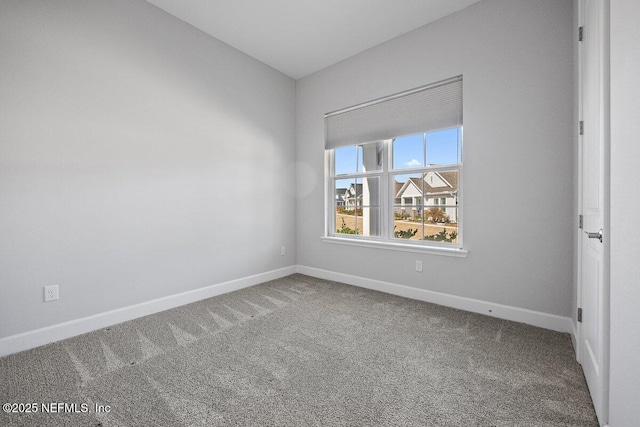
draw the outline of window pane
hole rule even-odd
[[[345,147],[338,148],[334,150],[334,158],[335,162],[334,165],[335,175],[351,174],[356,173],[357,165],[357,152],[355,146],[349,146]]]
[[[375,142],[357,146],[357,173],[368,172],[382,171],[383,153],[383,142]]]
[[[461,163],[461,128],[454,128],[426,134],[426,157],[428,165],[444,165]]]
[[[365,206],[380,206],[380,177],[370,177],[346,179],[335,179],[335,192],[336,208],[341,206],[346,209],[351,210]]]
[[[346,206],[349,195],[348,191],[356,180],[352,179],[336,179],[334,185],[335,208],[345,208]]]
[[[344,234],[379,237],[381,235],[380,218],[380,207],[364,207],[351,210],[337,208],[336,211],[335,221],[337,234]]]
[[[339,175],[369,172],[382,171],[383,155],[383,142],[375,142],[360,145],[337,148],[334,152],[334,165],[335,175]]]
[[[354,234],[366,236],[381,236],[380,201],[380,177],[368,177],[366,178],[340,179],[334,180],[335,202],[335,217],[336,233],[345,234]]]
[[[422,227],[422,219],[420,215],[416,215],[410,210],[409,210],[404,206],[394,206],[394,219],[393,238],[405,239],[422,240],[422,234],[421,229]]]
[[[446,170],[437,172],[433,171],[422,174],[393,174],[394,184],[393,207],[394,221],[393,237],[403,239],[457,242],[458,182],[458,170]]]
[[[425,197],[424,216],[424,227],[423,231],[425,240],[449,242],[457,243],[458,227],[458,177],[459,171],[455,170],[447,170],[449,171],[429,172],[425,173],[424,178]]]
[[[335,189],[335,221],[336,233],[345,234],[355,234],[356,209],[357,211],[356,203],[357,199],[356,188],[356,179],[336,179],[334,187]]]
[[[418,174],[404,174],[393,175],[394,185],[394,203],[401,207],[407,215],[412,216],[419,215],[424,204],[424,196],[423,198],[424,184],[422,178],[422,174],[416,173]]]
[[[341,234],[349,234],[353,235],[356,234],[356,217],[354,213],[351,214],[345,213],[343,209],[337,207],[336,211],[335,218],[336,233]]]
[[[380,218],[380,207],[364,207],[361,209],[362,215],[357,217],[358,221],[356,232],[357,235],[370,236],[378,237],[381,235]]]
[[[356,178],[356,189],[359,202],[359,206],[380,206],[380,177],[367,177],[365,178]]]
[[[410,136],[398,138],[393,141],[393,169],[400,169],[415,168],[424,166],[424,145],[423,134],[419,134]]]
[[[429,212],[425,212],[425,219],[423,232],[424,234],[424,240],[447,242],[454,243],[458,243],[458,230],[457,217],[458,207],[447,207],[447,216],[451,219],[450,222],[434,222],[429,216]]]
[[[423,193],[423,174],[410,174],[394,175],[394,193],[393,197],[395,205],[393,209],[394,221],[393,237],[396,238],[420,240],[422,237],[420,230],[422,222],[422,214],[424,202]]]
[[[424,174],[424,201],[425,211],[433,207],[442,207],[442,205],[457,206],[458,202],[458,180],[459,170],[447,170],[443,171],[431,171]]]

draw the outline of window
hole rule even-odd
[[[461,189],[462,167],[462,78],[458,77],[401,94],[326,115],[327,137],[326,151],[327,169],[327,237],[349,239],[355,242],[373,242],[429,247],[462,248],[462,196]],[[405,133],[416,128],[419,132]]]

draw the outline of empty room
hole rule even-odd
[[[640,426],[639,226],[640,99],[639,2],[632,0],[234,0],[0,0],[0,404],[0,425],[15,426],[348,426]]]

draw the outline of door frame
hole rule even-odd
[[[604,146],[601,161],[601,165],[603,172],[603,223],[604,235],[602,251],[603,255],[603,280],[602,284],[603,302],[602,320],[604,325],[601,343],[602,359],[602,406],[599,421],[601,425],[607,425],[609,417],[609,302],[610,285],[609,281],[610,261],[610,160],[610,109],[609,46],[609,0],[593,0],[598,2],[602,10],[601,23],[602,32],[598,36],[598,42],[602,51],[600,65],[602,72],[602,76],[599,89],[601,93],[601,107],[603,142]],[[577,319],[577,307],[584,307],[583,278],[583,253],[582,242],[585,230],[576,226],[577,232],[575,242],[577,250],[576,283],[577,281],[576,298],[577,302],[576,313]],[[577,84],[578,98],[577,106],[578,120],[583,120],[584,114],[584,71],[585,63],[584,44],[578,41],[578,64],[577,68],[578,80]],[[578,145],[577,156],[577,206],[579,215],[583,215],[583,192],[584,188],[583,177],[583,163],[584,159],[583,136],[576,132],[576,137]],[[576,360],[582,364],[584,359],[582,323],[575,321]],[[577,0],[578,26],[584,26],[585,16],[586,0]]]

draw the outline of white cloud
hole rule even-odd
[[[421,166],[421,162],[420,161],[416,159],[413,159],[406,163],[407,168],[408,167],[416,167]]]

